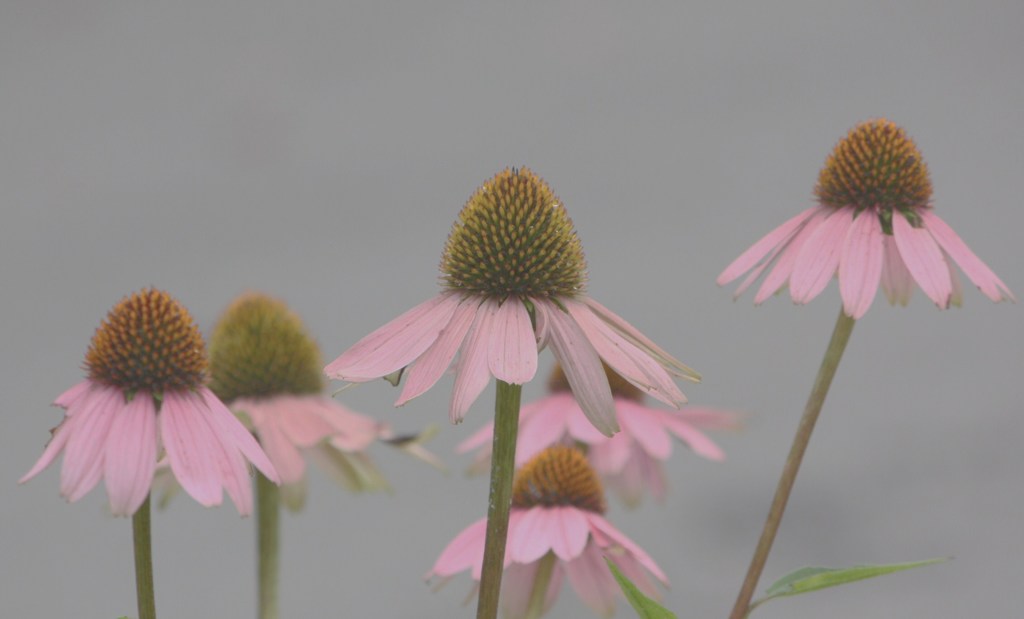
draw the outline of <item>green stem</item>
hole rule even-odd
[[[506,383],[499,380],[497,385],[488,514],[484,553],[477,612],[477,619],[496,619],[504,559],[511,501],[520,401],[522,386]]]
[[[150,498],[148,496],[132,517],[134,554],[137,600],[139,619],[156,619],[152,555],[150,512]]]
[[[750,612],[750,602],[766,562],[779,527],[800,466],[816,422],[855,323],[841,309],[832,336],[801,419],[774,496],[768,516],[744,581],[729,619],[745,619]]]
[[[554,554],[550,551],[541,558],[537,570],[526,613],[525,619],[538,619],[542,614],[544,609],[544,605],[551,579],[556,558]]]
[[[279,487],[262,474],[256,471],[257,533],[258,557],[259,619],[275,619],[279,618],[278,601],[279,545],[279,526],[280,504]]]

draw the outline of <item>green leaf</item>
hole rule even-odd
[[[625,577],[611,561],[606,558],[606,562],[628,601],[641,619],[677,619],[676,615],[642,593],[629,579]]]
[[[767,596],[755,604],[759,604],[772,599],[801,594],[905,570],[943,562],[949,558],[938,558],[921,561],[884,565],[865,565],[840,568],[805,567],[790,573],[777,581],[766,590]]]

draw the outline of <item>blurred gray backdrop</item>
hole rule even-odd
[[[726,616],[746,567],[790,440],[840,304],[835,284],[806,308],[777,297],[758,309],[713,284],[718,272],[753,241],[810,203],[817,172],[834,143],[856,122],[883,115],[904,126],[921,148],[932,172],[937,210],[1018,295],[1024,294],[1021,183],[1024,143],[1024,2],[539,3],[233,2],[211,3],[5,2],[0,5],[0,283],[4,413],[0,419],[0,616],[110,619],[135,612],[129,520],[108,517],[102,488],[70,506],[57,496],[58,466],[20,488],[15,482],[38,457],[61,412],[48,403],[82,376],[82,354],[105,312],[125,294],[149,285],[165,288],[189,307],[205,332],[236,293],[255,288],[284,298],[306,321],[330,360],[369,331],[436,292],[440,251],[459,208],[480,183],[505,166],[531,166],[569,207],[588,255],[591,293],[704,374],[704,384],[685,387],[692,402],[747,412],[745,431],[719,437],[730,459],[716,465],[679,450],[670,463],[671,497],[630,512],[615,504],[608,517],[651,552],[673,581],[664,602],[682,618]],[[918,291],[908,309],[890,308],[881,295],[853,334],[761,587],[792,568],[956,556],[951,563],[767,605],[756,617],[1007,617],[1021,613],[1024,542],[1022,307],[993,304],[970,286],[963,309],[939,312]],[[373,453],[395,487],[392,495],[351,496],[314,471],[307,512],[284,520],[282,604],[286,617],[472,617],[467,575],[435,593],[420,579],[452,536],[485,512],[486,480],[462,474],[470,459],[452,454],[453,445],[489,420],[493,390],[486,392],[460,427],[446,424],[451,378],[402,409],[391,408],[397,392],[381,381],[347,391],[340,399],[405,431],[441,424],[432,448],[451,466],[447,476],[382,447]],[[207,510],[184,498],[154,517],[157,599],[162,618],[254,616],[253,524],[228,505]],[[571,591],[565,589],[552,617],[588,616]],[[525,400],[542,394],[541,381],[526,388]]]

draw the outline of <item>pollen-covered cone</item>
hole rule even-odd
[[[112,309],[94,335],[86,356],[87,378],[59,396],[54,404],[67,410],[40,459],[20,481],[28,481],[64,453],[59,492],[69,501],[79,500],[103,478],[114,515],[133,515],[149,494],[157,462],[165,456],[171,472],[187,493],[205,507],[220,504],[225,489],[242,516],[252,512],[252,495],[247,460],[276,483],[278,473],[255,440],[222,402],[204,385],[207,362],[202,336],[186,309],[164,292],[148,288],[123,299]]]
[[[546,612],[556,601],[562,582],[567,579],[583,602],[601,616],[613,613],[619,589],[605,563],[606,557],[650,597],[659,598],[661,593],[651,577],[667,585],[667,577],[648,554],[603,518],[605,503],[600,481],[582,453],[570,447],[556,446],[544,450],[523,466],[516,475],[509,524],[504,577],[501,598],[506,617],[513,619],[525,618],[532,593],[546,573],[549,580],[543,607]],[[460,533],[444,550],[426,577],[446,579],[468,569],[473,579],[479,580],[482,568],[486,519],[481,519]],[[544,562],[554,562],[549,572],[541,568]]]
[[[602,360],[633,385],[676,408],[686,401],[673,378],[696,380],[700,377],[607,308],[584,295],[586,272],[581,245],[562,203],[533,171],[509,168],[489,180],[469,199],[452,228],[441,263],[443,291],[360,340],[324,369],[329,378],[359,383],[403,372],[405,383],[396,404],[400,406],[431,388],[455,360],[455,382],[449,411],[450,421],[458,424],[492,377],[510,384],[525,384],[536,374],[538,351],[550,345],[589,421],[605,436],[618,431],[610,389],[601,366]]]
[[[297,510],[304,504],[306,463],[302,453],[308,454],[332,477],[354,492],[387,488],[387,483],[365,452],[374,441],[391,436],[387,426],[349,409],[321,393],[324,381],[320,369],[322,365],[319,349],[298,317],[281,301],[262,294],[248,293],[235,300],[225,311],[214,328],[211,338],[211,388],[237,413],[247,420],[281,476],[283,500],[287,506]]]
[[[822,292],[833,276],[837,276],[845,313],[856,319],[868,312],[880,283],[891,303],[908,304],[915,283],[940,309],[962,303],[962,288],[953,263],[992,301],[1015,300],[1007,286],[973,253],[948,224],[937,216],[930,202],[932,190],[928,170],[916,146],[903,129],[883,118],[861,123],[836,145],[821,171],[815,193],[819,203],[780,225],[742,254],[720,274],[717,281],[722,286],[748,273],[735,292],[737,297],[767,272],[754,300],[757,305],[788,285],[794,303],[805,304]]]

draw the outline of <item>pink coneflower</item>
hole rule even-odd
[[[815,191],[819,204],[793,217],[753,245],[724,270],[716,281],[722,286],[750,271],[735,293],[739,297],[764,271],[769,271],[753,300],[759,304],[788,284],[792,301],[803,305],[818,295],[837,274],[845,313],[855,319],[863,316],[871,305],[880,282],[890,302],[907,305],[915,282],[940,309],[960,304],[962,292],[954,261],[983,293],[995,302],[1014,298],[1008,288],[933,211],[930,201],[932,190],[927,167],[915,144],[901,128],[883,118],[861,123],[840,140],[821,171]]]
[[[648,406],[644,402],[644,394],[606,367],[606,372],[613,396],[616,412],[622,431],[610,437],[600,434],[587,419],[573,396],[561,367],[556,365],[548,383],[550,395],[523,406],[520,412],[520,427],[515,463],[519,467],[547,447],[562,444],[584,448],[592,465],[607,485],[628,505],[635,507],[648,490],[658,501],[665,497],[667,489],[663,464],[672,455],[674,435],[698,455],[714,461],[724,460],[726,454],[701,430],[708,429],[735,429],[739,424],[735,414],[710,408],[688,405],[681,410],[669,410]],[[461,453],[478,450],[473,469],[483,468],[490,459],[493,422],[458,444],[457,451]]]
[[[188,311],[163,291],[146,289],[122,300],[109,313],[93,337],[85,361],[89,377],[60,395],[54,403],[67,410],[40,459],[19,482],[30,480],[64,452],[60,484],[60,494],[72,503],[86,494],[103,478],[114,515],[132,515],[148,497],[158,459],[164,453],[175,478],[188,493],[203,506],[219,505],[225,489],[242,515],[248,515],[253,507],[247,460],[276,483],[278,474],[253,437],[218,398],[203,384],[207,365],[204,342]]]
[[[541,179],[525,168],[502,171],[482,186],[467,202],[450,234],[441,263],[443,291],[362,339],[325,368],[328,377],[351,382],[364,382],[408,369],[405,385],[395,405],[404,404],[433,386],[459,353],[450,410],[450,421],[458,424],[492,377],[509,384],[521,385],[534,378],[539,350],[550,345],[587,417],[603,434],[610,435],[618,430],[611,394],[601,364],[601,359],[633,385],[674,407],[686,401],[672,377],[699,380],[698,374],[679,362],[618,316],[584,294],[585,263],[581,247],[565,208]]]
[[[567,578],[583,602],[597,613],[606,616],[613,612],[618,588],[605,562],[606,557],[647,595],[660,598],[660,592],[650,576],[667,585],[667,578],[658,566],[642,549],[611,525],[603,516],[605,504],[600,482],[582,453],[569,447],[558,446],[547,449],[536,456],[517,473],[513,494],[502,601],[506,618],[515,619],[548,610],[556,600],[563,580]],[[475,580],[480,578],[486,521],[482,519],[469,526],[445,548],[427,576],[446,579],[467,569]]]

